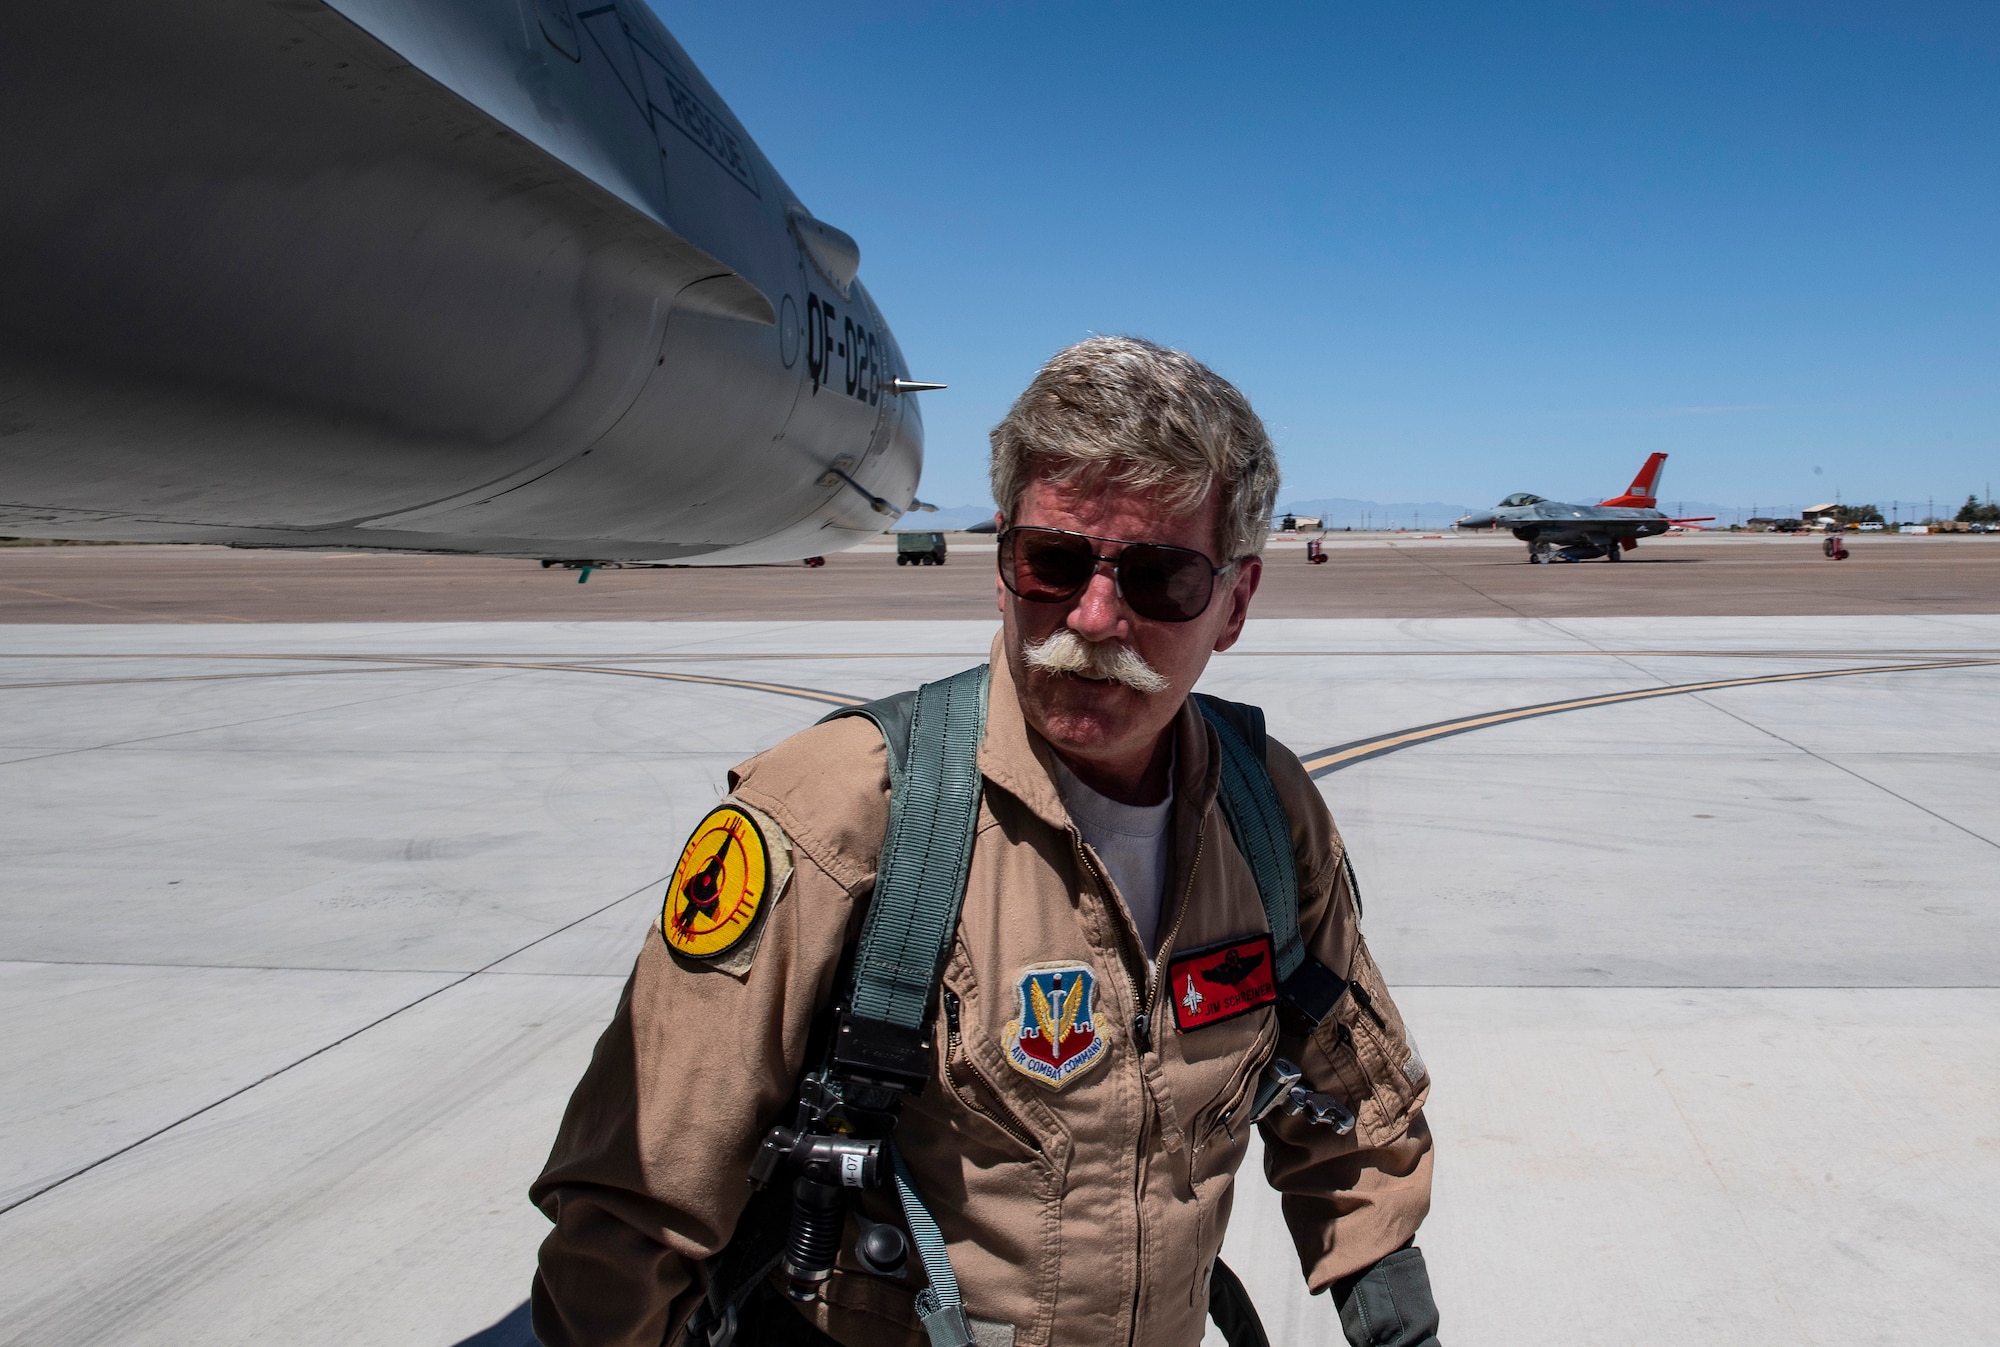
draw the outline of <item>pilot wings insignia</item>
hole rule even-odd
[[[1252,1013],[1277,1001],[1278,993],[1274,975],[1274,948],[1270,935],[1261,933],[1226,941],[1170,957],[1168,973],[1170,985],[1183,991],[1173,1002],[1176,1028],[1183,1034]]]
[[[1096,1033],[1094,1018],[1095,977],[1089,966],[1079,963],[1039,964],[1023,971],[1019,980],[1020,1015],[1004,1027],[1003,1036],[1006,1056],[1012,1067],[1049,1088],[1058,1089],[1103,1059],[1107,1043]]]
[[[1239,949],[1232,946],[1219,964],[1202,972],[1202,976],[1210,981],[1232,987],[1241,983],[1264,964],[1266,956],[1261,953],[1245,958]]]

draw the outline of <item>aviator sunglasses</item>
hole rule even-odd
[[[1213,596],[1215,578],[1236,564],[1215,565],[1207,555],[1191,548],[1144,542],[1132,542],[1034,526],[1012,526],[999,535],[998,562],[1000,575],[1008,590],[1025,601],[1051,604],[1071,601],[1086,588],[1100,564],[1109,563],[1119,595],[1137,616],[1155,621],[1177,623],[1193,620],[1206,610]],[[1122,543],[1121,551],[1108,555],[1096,552],[1095,542]]]

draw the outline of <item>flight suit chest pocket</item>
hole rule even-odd
[[[1005,1136],[1026,1154],[1039,1157],[1045,1147],[1018,1108],[1012,1106],[990,1073],[978,1063],[966,1036],[967,1016],[964,997],[948,983],[940,988],[940,1007],[945,1024],[940,1076],[953,1102],[969,1116],[976,1117]]]
[[[1197,1183],[1225,1168],[1233,1171],[1232,1152],[1239,1148],[1248,1130],[1247,1114],[1256,1085],[1276,1048],[1279,1027],[1275,1013],[1267,1011],[1243,1023],[1248,1039],[1221,1091],[1197,1115],[1193,1135],[1195,1139],[1190,1155],[1191,1181]]]
[[[1344,1101],[1356,1115],[1356,1142],[1365,1147],[1386,1145],[1402,1137],[1427,1093],[1430,1081],[1426,1066],[1365,944],[1358,944],[1347,992],[1311,1036],[1312,1054],[1325,1062],[1326,1076],[1308,1066],[1308,1077]]]

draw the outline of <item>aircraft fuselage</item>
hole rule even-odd
[[[1641,538],[1664,534],[1672,524],[1668,516],[1656,509],[1573,504],[1538,500],[1524,505],[1499,505],[1488,511],[1474,512],[1457,521],[1458,528],[1505,528],[1527,544],[1538,559],[1546,555],[1546,548],[1571,548],[1583,556],[1608,556]]]
[[[856,271],[854,242],[811,216],[651,11],[633,0],[104,0],[21,10],[0,53],[0,142],[7,149],[9,202],[0,223],[0,534],[716,563],[789,559],[836,550],[880,531],[915,499],[923,432],[903,355]]]

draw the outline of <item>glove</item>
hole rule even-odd
[[[1335,1294],[1344,1334],[1352,1347],[1438,1347],[1439,1318],[1421,1249],[1411,1245],[1393,1252],[1359,1274],[1336,1285]]]

